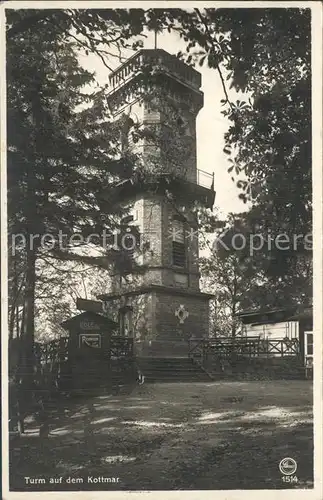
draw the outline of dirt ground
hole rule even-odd
[[[32,421],[27,423],[25,436],[13,440],[10,449],[10,488],[15,491],[74,490],[167,490],[309,488],[313,487],[312,386],[310,381],[231,382],[148,384],[136,387],[131,394],[102,395],[85,399],[72,399],[61,404],[50,422],[49,435],[40,437],[38,425]],[[286,483],[279,469],[279,461],[286,457],[294,458],[298,465],[291,483]]]

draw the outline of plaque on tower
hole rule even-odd
[[[190,313],[186,310],[184,305],[182,304],[176,309],[175,314],[175,315],[179,320],[180,324],[183,324],[186,319],[188,318],[189,314]]]

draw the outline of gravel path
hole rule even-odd
[[[136,388],[131,394],[103,395],[82,400],[69,400],[51,421],[48,436],[39,438],[39,429],[34,421],[27,424],[27,433],[12,443],[10,453],[11,489],[17,491],[48,490],[129,490],[223,489],[312,488],[312,389],[310,381],[272,381],[268,382],[217,382],[205,383],[145,384]],[[283,457],[292,457],[298,462],[297,481],[286,485],[277,466]]]

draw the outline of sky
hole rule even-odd
[[[224,135],[229,126],[229,122],[221,113],[221,107],[220,100],[224,98],[223,90],[218,71],[203,66],[195,68],[202,74],[202,85],[201,89],[204,93],[204,106],[199,113],[197,119],[197,168],[215,174],[215,189],[216,193],[215,206],[221,217],[225,217],[229,212],[235,213],[245,211],[247,206],[238,198],[239,192],[235,184],[231,179],[231,174],[227,173],[228,166],[227,157],[223,151],[224,143]],[[104,65],[98,56],[92,54],[86,55],[82,54],[79,59],[84,68],[95,72],[97,81],[104,86],[108,81],[109,71]],[[173,54],[180,51],[185,52],[186,46],[177,33],[164,32],[158,35],[157,46]],[[147,33],[144,39],[144,49],[154,48],[154,37],[153,33]],[[112,57],[107,60],[109,66],[114,69],[120,65],[120,61],[116,57]],[[238,95],[228,88],[229,96],[234,98]],[[126,52],[121,56],[129,57],[133,52]]]

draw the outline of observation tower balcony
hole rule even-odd
[[[180,60],[174,55],[172,55],[162,49],[142,49],[136,53],[109,75],[110,87],[110,92],[114,92],[137,75],[146,67],[154,71],[161,72],[175,79],[181,83],[195,91],[199,92],[201,85],[201,74],[192,67]]]

